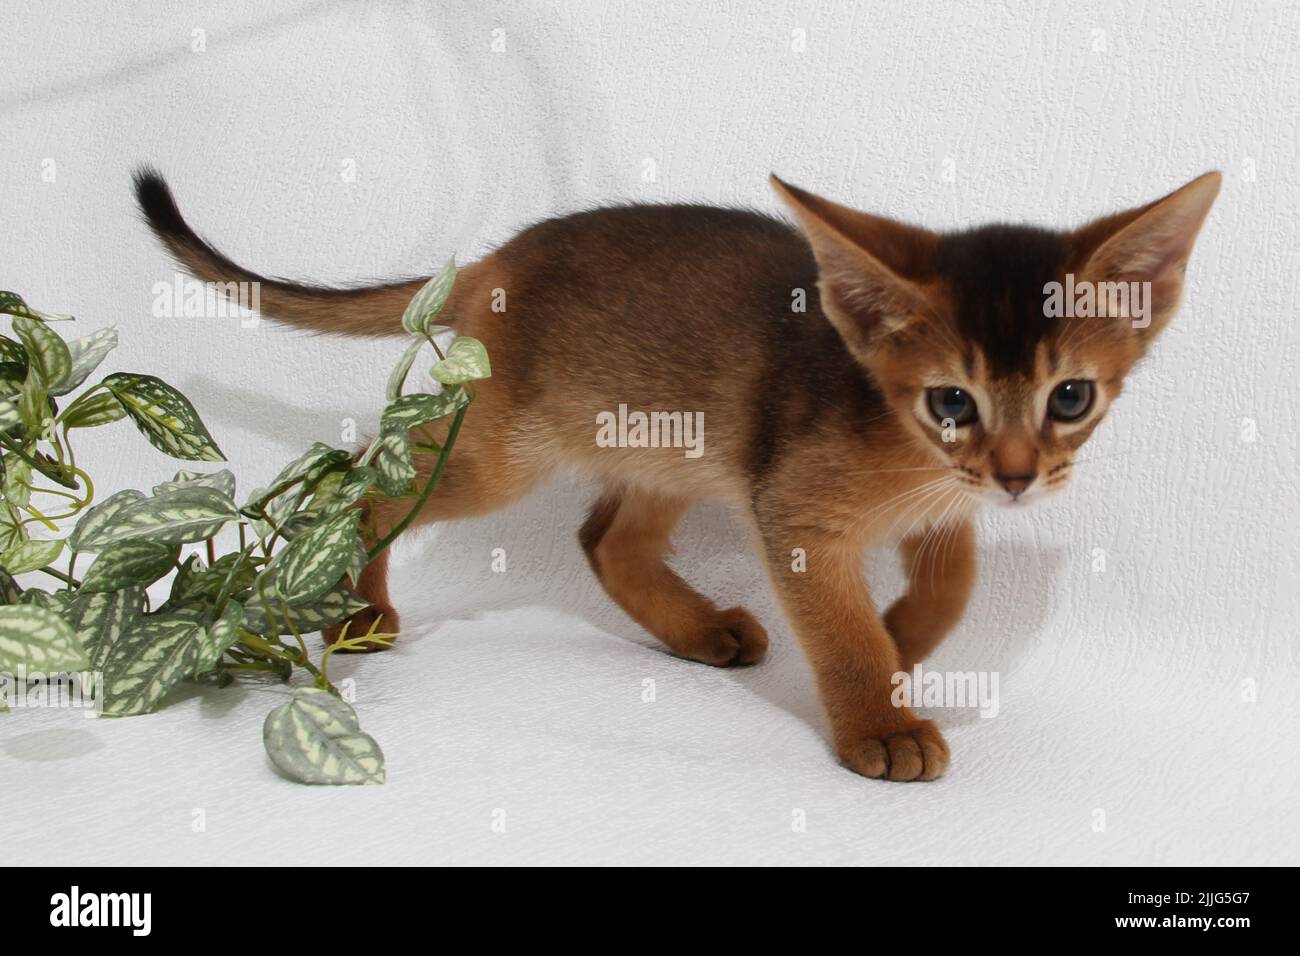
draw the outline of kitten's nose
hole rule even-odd
[[[996,473],[993,477],[1015,500],[1032,484],[1037,477],[1036,473],[1010,474]]]

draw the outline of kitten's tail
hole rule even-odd
[[[407,304],[427,280],[419,279],[368,287],[327,288],[262,277],[234,263],[197,235],[182,217],[167,183],[157,171],[146,167],[137,170],[134,180],[137,203],[148,224],[179,264],[201,281],[213,283],[258,283],[259,309],[268,318],[301,328],[352,336],[402,335],[401,317]]]

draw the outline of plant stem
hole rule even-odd
[[[450,428],[437,463],[414,506],[396,526],[368,552],[368,557],[372,560],[379,554],[408,527],[426,503],[437,483],[454,445],[460,428],[469,405],[467,403],[458,410]]]
[[[70,575],[48,566],[37,569],[42,572],[56,578],[73,587],[80,587],[81,582]]]

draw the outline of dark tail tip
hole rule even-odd
[[[192,238],[193,232],[186,223],[163,176],[155,168],[144,166],[137,169],[133,177],[136,200],[141,212],[151,228],[159,237]]]

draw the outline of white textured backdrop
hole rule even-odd
[[[155,372],[189,392],[249,489],[314,439],[339,444],[346,420],[373,421],[397,345],[329,340],[220,320],[152,318],[152,285],[173,273],[133,212],[128,173],[141,160],[162,168],[193,224],[236,260],[271,274],[333,282],[428,273],[453,250],[464,261],[539,217],[614,200],[697,200],[772,208],[767,172],[865,208],[942,229],[1002,218],[1062,226],[1159,196],[1209,168],[1223,169],[1226,184],[1193,258],[1187,304],[1097,435],[1069,493],[1035,513],[984,520],[980,595],[935,664],[1001,673],[1001,714],[937,713],[955,752],[951,771],[935,785],[897,785],[861,780],[833,764],[809,674],[761,579],[738,518],[702,507],[679,531],[679,567],[715,599],[749,605],[774,632],[773,655],[759,668],[723,673],[661,655],[592,581],[573,539],[591,489],[563,484],[493,518],[444,528],[398,547],[397,597],[410,631],[398,651],[346,662],[364,725],[387,749],[389,784],[356,790],[302,789],[276,778],[260,750],[260,720],[286,691],[273,685],[186,694],[158,715],[116,722],[45,711],[0,716],[0,843],[17,862],[379,862],[1300,863],[1300,651],[1297,389],[1300,12],[1293,4],[1147,3],[1131,10],[1102,3],[362,3],[22,4],[4,0],[6,65],[0,85],[0,282],[44,310],[75,313],[84,331],[118,321],[124,341],[107,368]],[[102,490],[151,485],[177,468],[123,425],[86,435],[84,456],[102,471]],[[892,559],[872,562],[884,595],[899,586]],[[506,548],[509,572],[490,573],[491,549]]]

